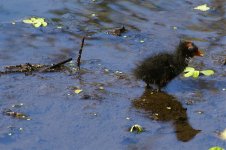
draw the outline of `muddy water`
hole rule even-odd
[[[41,0],[37,1],[25,0],[0,1],[0,61],[1,71],[7,65],[30,63],[52,64],[71,57],[75,60],[66,66],[72,69],[79,50],[82,36],[87,36],[84,47],[81,65],[81,74],[67,72],[67,71],[51,73],[37,73],[27,76],[21,73],[0,76],[0,110],[10,109],[16,112],[22,112],[30,116],[31,120],[22,120],[1,114],[0,127],[0,149],[8,150],[39,149],[162,149],[207,149],[216,145],[226,148],[225,141],[221,140],[217,134],[226,128],[226,116],[225,69],[223,65],[226,55],[226,19],[226,4],[224,0],[203,1],[151,0],[137,1],[117,0],[113,1],[103,0],[92,1],[78,0],[73,1],[69,0],[56,1],[52,0]],[[189,65],[200,70],[211,69],[216,71],[214,76],[195,79],[179,76],[164,88],[162,93],[154,94],[146,90],[144,82],[135,80],[132,71],[136,64],[149,55],[154,55],[162,51],[172,52],[180,39],[191,39],[206,53],[204,58],[194,58]],[[23,24],[22,20],[31,16],[45,17],[49,23],[46,28],[35,29],[31,25]],[[120,37],[106,34],[108,30],[123,25],[127,28],[127,32]],[[145,132],[138,134],[129,133],[128,128],[135,124],[140,124],[145,128]],[[205,3],[212,8],[205,13],[192,8]],[[73,93],[76,88],[84,90],[80,94]],[[19,104],[23,106],[11,107]]]

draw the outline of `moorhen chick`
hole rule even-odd
[[[180,41],[180,42],[176,50],[173,54],[162,53],[155,56],[150,57],[146,59],[139,65],[137,67],[134,71],[135,77],[138,79],[142,79],[147,84],[147,88],[150,88],[150,85],[153,84],[157,85],[159,91],[162,87],[166,86],[169,81],[170,81],[182,72],[187,66],[190,59],[194,56],[203,56],[203,55],[199,50],[198,48],[193,42],[189,41]]]

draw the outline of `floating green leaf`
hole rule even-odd
[[[186,67],[184,71],[185,72],[190,72],[193,71],[191,72],[195,71],[195,69],[191,67]]]
[[[184,77],[189,77],[193,75],[194,71],[190,71],[186,73],[185,72]]]
[[[37,28],[41,26],[43,24],[40,22],[36,22],[32,24],[34,25],[33,26]]]
[[[184,73],[184,77],[189,77],[193,75],[193,71],[189,71],[191,72],[187,72],[185,75]]]
[[[46,27],[48,23],[44,21],[46,20],[44,18],[40,18],[36,17],[37,18],[33,17],[32,18],[23,20],[24,23],[31,24],[36,28],[40,27],[41,26]]]
[[[78,94],[82,92],[84,90],[80,89],[77,89],[73,91],[77,94]]]
[[[42,26],[45,27],[48,25],[47,22],[42,22]]]
[[[199,72],[205,75],[205,76],[209,76],[214,74],[214,71],[212,70],[204,70]]]
[[[28,19],[24,20],[23,21],[23,22],[28,24],[32,24],[32,21]]]
[[[218,146],[214,146],[214,147],[209,148],[209,150],[226,150],[223,148]]]
[[[37,19],[33,17],[29,19],[32,21],[35,21]]]
[[[226,140],[226,129],[223,129],[225,130],[219,133],[219,138],[223,140]]]
[[[190,67],[186,67],[184,71],[185,75],[184,73],[184,77],[188,77],[192,76],[195,70],[194,68]]]
[[[40,22],[44,22],[44,18],[37,18],[36,20]]]
[[[195,70],[193,73],[193,78],[198,78],[199,76],[199,71]]]
[[[199,6],[198,6],[194,8],[194,9],[202,11],[208,11],[210,8],[206,5],[208,4],[204,4]]]
[[[143,132],[143,130],[142,126],[141,126],[137,124],[133,125],[130,129],[130,132],[135,132],[139,133]]]
[[[193,78],[198,78],[200,74],[200,73],[206,76],[209,76],[214,74],[214,71],[212,70],[202,70],[204,71],[195,70],[194,68],[190,67],[186,67],[184,71],[185,75],[184,73],[184,77],[188,77],[193,76]]]

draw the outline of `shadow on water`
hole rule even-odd
[[[163,92],[157,92],[154,93],[150,90],[145,90],[143,94],[140,98],[133,101],[133,105],[136,109],[140,109],[145,111],[152,120],[155,120],[163,122],[172,122],[177,138],[180,141],[186,142],[189,141],[195,137],[200,131],[200,130],[195,129],[189,124],[187,113],[186,114],[187,109],[183,107],[181,103],[173,96]]]

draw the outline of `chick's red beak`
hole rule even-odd
[[[195,56],[200,56],[201,57],[205,55],[199,50],[198,49],[195,53]]]

